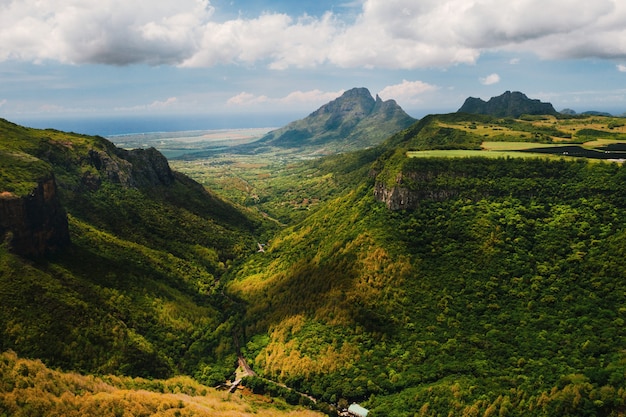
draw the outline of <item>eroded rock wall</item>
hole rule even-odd
[[[8,192],[0,192],[0,238],[9,245],[12,252],[25,256],[40,256],[55,252],[69,244],[70,240],[67,215],[59,200],[54,175],[39,181],[35,189],[26,196],[17,196]]]

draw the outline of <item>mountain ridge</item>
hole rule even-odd
[[[315,148],[323,153],[329,153],[359,149],[377,145],[392,134],[413,124],[416,120],[404,112],[394,99],[384,101],[377,95],[374,99],[368,89],[362,87],[348,90],[339,97],[322,106],[304,118],[290,123],[283,127],[270,132],[256,142],[241,146],[240,149],[257,153],[266,151],[270,148]]]
[[[473,97],[468,97],[457,112],[459,113],[484,114],[499,117],[513,117],[517,118],[524,114],[534,115],[547,114],[554,115],[558,113],[550,103],[544,103],[536,99],[530,99],[523,93],[516,91],[507,91],[499,96],[493,97],[488,101]]]

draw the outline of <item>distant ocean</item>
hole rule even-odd
[[[226,115],[170,115],[148,116],[117,116],[60,118],[12,117],[5,117],[10,121],[24,126],[43,129],[49,128],[69,132],[108,137],[117,135],[142,133],[232,129],[247,128],[281,127],[292,121],[305,117],[307,115],[297,114],[230,114]]]

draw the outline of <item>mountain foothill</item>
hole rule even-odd
[[[355,403],[370,416],[623,416],[626,411],[626,280],[626,167],[626,125],[621,118],[600,114],[559,113],[550,105],[513,91],[486,101],[469,97],[457,112],[412,119],[393,100],[383,101],[362,88],[352,89],[304,118],[267,134],[256,142],[228,150],[245,155],[283,151],[319,156],[293,162],[299,170],[266,179],[276,190],[298,187],[309,194],[324,193],[317,205],[277,223],[263,201],[241,206],[170,167],[167,159],[156,149],[123,150],[102,137],[28,128],[0,119],[0,415],[243,415],[292,416],[337,415]],[[249,374],[223,392],[216,389],[242,376]],[[272,198],[276,208],[283,198],[278,191]]]

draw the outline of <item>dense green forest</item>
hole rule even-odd
[[[129,152],[115,147],[106,139],[46,130],[27,129],[2,120],[0,124],[0,184],[6,196],[6,204],[19,197],[26,199],[41,177],[55,177],[60,201],[67,212],[71,244],[55,254],[44,257],[26,257],[13,253],[9,233],[0,248],[0,351],[11,349],[24,356],[43,360],[50,366],[90,373],[106,373],[162,378],[184,373],[210,384],[223,381],[233,372],[236,355],[231,332],[233,318],[228,314],[230,301],[221,294],[220,280],[233,263],[255,249],[255,234],[261,230],[261,219],[224,201],[187,177],[170,170],[155,150]],[[36,166],[37,170],[15,170],[15,159]]]
[[[264,252],[246,261],[227,288],[248,302],[245,333],[249,340],[245,353],[260,374],[276,379],[331,403],[361,402],[375,415],[403,416],[426,415],[623,415],[625,395],[624,314],[626,264],[624,260],[626,169],[619,163],[597,163],[585,159],[513,158],[407,158],[404,150],[433,146],[420,140],[440,137],[428,119],[389,140],[358,184],[320,207],[301,222],[279,233]],[[417,196],[420,202],[410,210],[390,210],[372,194],[376,184],[401,188]],[[341,171],[341,156],[327,162],[326,169]],[[465,120],[469,126],[481,118]]]
[[[247,320],[252,340],[247,346],[258,371],[304,389],[330,402],[364,400],[376,415],[411,415],[421,409],[427,415],[484,413],[493,408],[504,415],[576,415],[619,415],[624,399],[624,289],[624,169],[618,165],[518,160],[474,161],[447,160],[441,164],[473,165],[478,173],[488,167],[527,176],[491,177],[490,181],[515,184],[522,192],[482,197],[483,185],[468,176],[462,187],[467,194],[443,201],[426,201],[413,212],[390,212],[374,199],[368,186],[342,197],[274,240],[269,251],[248,262],[230,288],[250,303]],[[534,188],[539,177],[547,179],[544,189]],[[469,189],[474,181],[479,189]]]
[[[9,240],[0,247],[0,350],[42,360],[50,366],[87,373],[163,378],[184,374],[212,386],[232,376],[239,350],[259,376],[245,382],[253,391],[285,396],[289,403],[302,401],[288,387],[316,398],[316,407],[331,414],[355,401],[369,409],[371,416],[566,416],[623,416],[626,412],[626,299],[626,169],[621,162],[553,155],[511,158],[512,142],[559,146],[574,142],[591,149],[619,143],[624,128],[613,118],[583,118],[529,117],[500,119],[487,116],[455,114],[428,116],[375,148],[281,166],[269,175],[249,175],[247,194],[227,193],[247,207],[234,206],[176,171],[163,177],[156,155],[118,150],[104,139],[28,129],[2,123],[1,186],[14,196],[28,191],[40,176],[53,172],[68,217],[71,245],[54,254],[33,259],[12,253]],[[485,140],[503,144],[503,157],[459,157],[459,151],[486,151]],[[12,171],[7,167],[17,158],[24,167],[33,162],[37,171]],[[424,150],[444,151],[439,157],[410,157]],[[11,366],[18,360],[10,353],[2,360]],[[264,252],[257,252],[257,242],[264,242]],[[287,388],[271,385],[268,380],[285,384]],[[248,199],[251,192],[263,198]]]

